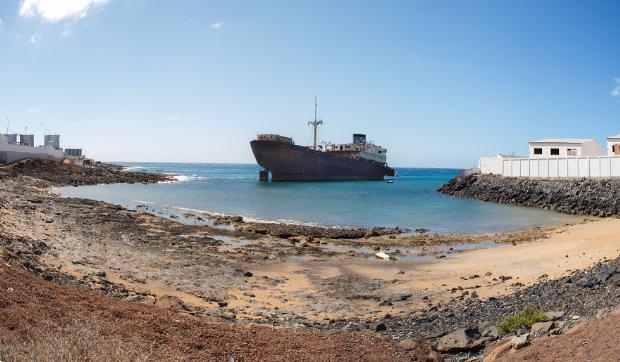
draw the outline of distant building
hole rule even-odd
[[[82,156],[82,150],[81,148],[77,149],[72,148],[70,149],[65,149],[64,151],[66,156],[69,157],[76,157],[78,158]]]
[[[46,134],[48,135],[44,135],[44,145],[46,146],[50,146],[57,150],[60,149],[60,135],[56,134]]]
[[[20,134],[20,145],[34,147],[34,135],[32,134]]]
[[[606,138],[607,140],[608,155],[611,156],[620,156],[620,134],[612,136]]]
[[[17,144],[17,134],[5,134],[6,139],[7,143],[12,144]]]
[[[529,158],[542,158],[565,157],[573,157],[602,156],[606,155],[605,149],[597,142],[593,139],[544,139],[540,140],[529,142]]]

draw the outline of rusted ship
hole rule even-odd
[[[313,146],[296,146],[291,138],[275,134],[259,134],[256,139],[250,142],[252,150],[258,164],[264,169],[260,171],[259,177],[261,181],[316,181],[341,180],[383,180],[385,176],[394,176],[394,169],[387,166],[387,149],[366,141],[366,134],[353,134],[353,142],[345,144],[335,144],[317,145],[316,132],[318,125],[322,124],[321,120],[316,120],[316,101],[315,104],[315,120],[307,123],[313,127]]]

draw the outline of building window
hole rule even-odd
[[[542,148],[534,148],[534,154],[537,155],[542,155]]]
[[[554,156],[559,156],[560,152],[559,154],[559,148],[551,148],[550,150],[550,154]]]
[[[612,145],[612,153],[615,155],[620,155],[620,144],[616,144]]]
[[[568,148],[567,151],[567,156],[577,156],[577,149],[573,148]]]

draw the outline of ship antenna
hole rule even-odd
[[[308,125],[312,125],[313,127],[313,147],[312,147],[315,151],[317,148],[317,126],[324,123],[323,122],[322,120],[317,120],[317,98],[315,94],[315,102],[314,117],[314,121],[312,121],[308,122]]]
[[[317,117],[317,97],[315,94],[315,101],[314,116],[314,120],[316,123]]]

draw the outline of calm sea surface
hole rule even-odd
[[[572,221],[574,217],[540,209],[509,206],[448,197],[435,192],[437,188],[461,171],[454,169],[397,169],[399,176],[390,184],[379,181],[332,182],[287,182],[267,183],[258,181],[259,166],[255,165],[229,164],[141,163],[122,163],[137,171],[178,174],[177,182],[147,185],[132,185],[120,184],[62,188],[56,190],[62,195],[100,200],[131,207],[141,204],[147,204],[157,209],[192,209],[225,214],[240,215],[254,219],[301,222],[314,224],[352,226],[399,226],[411,229],[426,228],[434,232],[489,232],[513,230],[534,226],[566,223]]]

